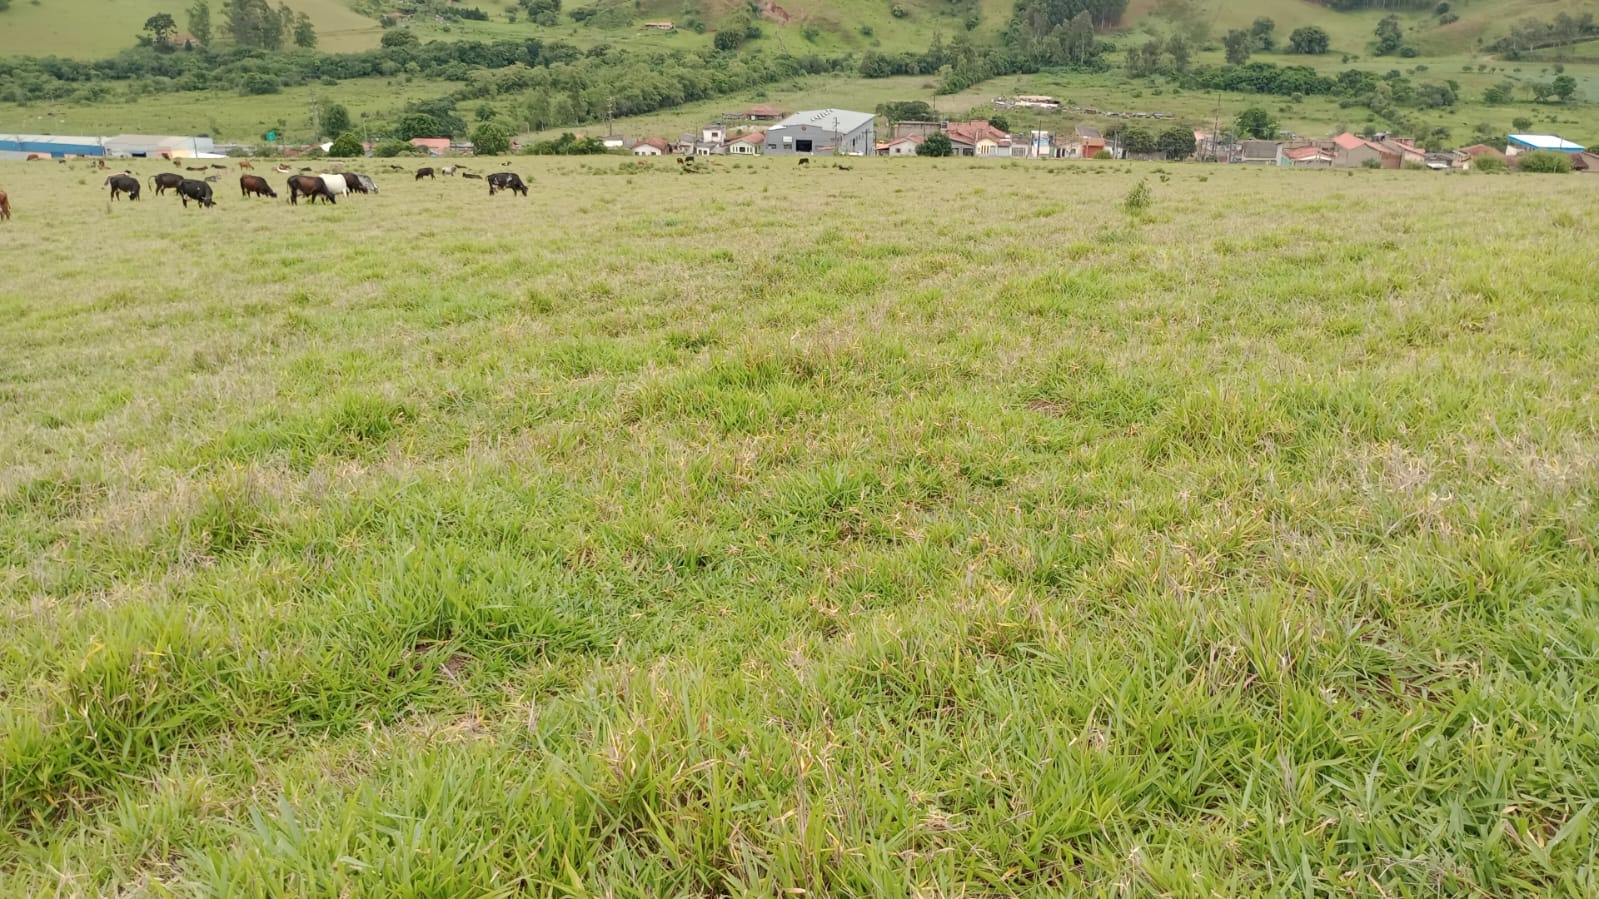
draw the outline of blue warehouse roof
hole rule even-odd
[[[105,154],[100,137],[23,134],[0,134],[0,152],[23,153],[58,156],[71,155],[100,156]]]

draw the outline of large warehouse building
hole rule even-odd
[[[875,116],[871,113],[829,109],[797,112],[765,131],[765,155],[867,155],[875,152]]]
[[[83,157],[188,158],[217,158],[213,139],[205,136],[150,135],[123,134],[111,137],[22,134],[0,134],[0,159],[26,159],[31,156],[50,158]]]
[[[0,134],[0,159],[26,159],[31,156],[51,158],[64,158],[70,156],[104,156],[106,152],[101,137],[24,134]]]

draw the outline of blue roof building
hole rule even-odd
[[[58,158],[69,156],[105,156],[105,151],[102,139],[98,137],[25,134],[0,134],[0,159],[25,159],[31,155]]]
[[[1541,150],[1549,150],[1568,153],[1575,153],[1583,151],[1585,147],[1554,135],[1538,134],[1512,134],[1508,136],[1507,156],[1514,156],[1520,153]]]

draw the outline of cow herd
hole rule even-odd
[[[144,187],[148,186],[157,197],[170,189],[180,198],[185,208],[193,201],[202,209],[216,206],[212,184],[220,180],[220,175],[211,175],[201,179],[170,171],[154,174],[143,183],[128,170],[106,176],[101,188],[109,190],[111,200],[118,200],[125,195],[129,200],[139,200]],[[289,176],[287,182],[289,203],[297,205],[302,197],[313,204],[318,198],[329,204],[336,204],[338,198],[354,194],[377,194],[379,188],[369,175],[353,173],[312,174],[306,168],[295,174],[293,169],[280,165],[273,170]],[[485,175],[465,171],[464,165],[443,166],[437,173],[485,181],[491,196],[505,190],[525,197],[530,194],[528,186],[517,173],[497,172]],[[264,177],[249,172],[255,168],[248,162],[239,162],[241,197],[262,197],[276,199],[279,195]],[[0,191],[0,222],[11,217],[10,197]],[[415,180],[432,179],[436,173],[434,167],[423,167],[415,171]],[[397,166],[390,165],[391,170],[405,171]],[[101,160],[96,167],[104,169],[105,163]],[[204,171],[204,166],[190,170]]]

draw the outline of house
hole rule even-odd
[[[181,49],[199,48],[201,45],[200,41],[191,33],[179,33],[168,35],[165,40],[168,45]]]
[[[1053,157],[1058,158],[1078,158],[1091,159],[1099,152],[1106,149],[1106,141],[1098,129],[1085,125],[1078,125],[1068,134],[1060,134],[1055,137]]]
[[[1277,165],[1281,142],[1270,140],[1245,140],[1240,143],[1239,162],[1245,164],[1268,165]]]
[[[1426,151],[1422,148],[1416,146],[1411,138],[1404,138],[1382,137],[1374,143],[1388,150],[1399,158],[1401,166],[1408,165],[1424,165],[1426,160]]]
[[[1333,151],[1312,144],[1290,148],[1285,145],[1280,148],[1277,164],[1282,167],[1301,168],[1331,168],[1335,158]]]
[[[738,155],[758,155],[765,140],[765,131],[756,131],[750,133],[739,135],[726,142],[725,146],[727,154]]]
[[[625,149],[628,145],[627,140],[621,136],[607,136],[602,139],[602,144],[607,150],[616,149]]]
[[[1568,153],[1577,153],[1586,150],[1584,146],[1568,141],[1556,135],[1538,134],[1510,134],[1507,139],[1506,157],[1513,158],[1523,153],[1540,150],[1550,150]]]
[[[950,139],[956,155],[986,158],[1006,158],[1012,156],[1013,140],[1009,134],[992,126],[986,119],[966,122],[947,122],[943,131]]]
[[[664,139],[656,137],[648,137],[639,141],[631,147],[633,155],[638,157],[667,155],[671,153],[671,147]]]
[[[880,156],[894,156],[899,157],[916,155],[919,147],[925,139],[922,135],[913,134],[876,145],[876,153]]]
[[[768,105],[753,105],[743,112],[743,116],[752,121],[777,121],[783,118],[783,111]]]
[[[1389,169],[1401,168],[1400,156],[1385,146],[1362,138],[1349,132],[1344,132],[1333,139],[1334,166],[1342,168],[1355,168],[1367,166],[1367,162],[1375,162],[1378,167]]]
[[[426,138],[418,137],[410,139],[409,143],[413,146],[426,149],[430,156],[444,156],[450,148],[451,142],[449,138]]]
[[[1573,170],[1580,173],[1599,174],[1599,154],[1584,150],[1584,151],[1572,154]]]
[[[725,136],[725,130],[721,122],[715,122],[702,127],[701,134],[701,142],[720,145],[724,142]]]
[[[766,132],[765,154],[770,155],[865,155],[875,150],[875,116],[871,113],[832,109],[801,111],[782,120]]]
[[[669,21],[655,21],[651,22],[646,22],[642,25],[645,29],[669,32],[675,30],[674,22]]]
[[[677,139],[670,144],[670,151],[681,155],[694,155],[695,149],[699,142],[699,138],[695,134],[686,133],[680,134]]]
[[[1477,144],[1462,149],[1457,152],[1466,158],[1461,167],[1466,170],[1475,168],[1477,161],[1485,157],[1492,157],[1507,162],[1507,157],[1496,148],[1483,144]]]
[[[947,123],[938,121],[912,120],[893,122],[892,139],[899,139],[912,136],[924,137],[930,134],[943,132]]]
[[[1050,131],[1029,131],[1025,146],[1013,148],[1013,155],[1017,155],[1018,151],[1026,158],[1050,158],[1053,154],[1053,135]]]

